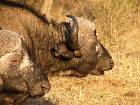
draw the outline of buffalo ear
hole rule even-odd
[[[53,56],[54,57],[61,60],[69,60],[73,58],[73,52],[69,51],[68,50],[65,44],[64,43],[60,43],[58,44],[54,47],[51,49],[51,52]]]

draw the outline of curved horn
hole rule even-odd
[[[70,31],[71,35],[69,40],[70,40],[69,46],[71,50],[78,50],[79,48],[78,37],[78,33],[79,29],[77,20],[74,16],[70,15],[65,15],[70,18],[71,18],[70,23],[70,29],[71,33]]]

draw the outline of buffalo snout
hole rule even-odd
[[[45,93],[49,92],[49,91],[51,88],[50,83],[47,81],[41,81],[36,83],[35,83],[33,87],[31,89],[30,94],[32,97],[36,96],[40,96],[45,95]]]

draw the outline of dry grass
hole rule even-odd
[[[61,19],[65,14],[70,13],[74,14],[77,16],[83,16],[88,19],[92,21],[95,15],[96,18],[97,32],[98,37],[101,41],[106,47],[109,51],[114,59],[115,65],[112,71],[107,71],[104,76],[98,76],[100,77],[90,75],[85,78],[73,78],[55,77],[51,77],[50,79],[52,86],[52,90],[45,96],[52,99],[52,101],[59,105],[140,105],[140,45],[140,30],[137,28],[140,27],[140,12],[138,16],[138,5],[137,0],[70,0],[54,0],[55,3],[52,15],[54,18]]]

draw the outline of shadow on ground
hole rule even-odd
[[[22,103],[18,104],[16,105],[58,105],[56,103],[52,102],[51,103],[51,99],[46,100],[43,98],[31,98],[27,99],[24,103],[20,104]]]

